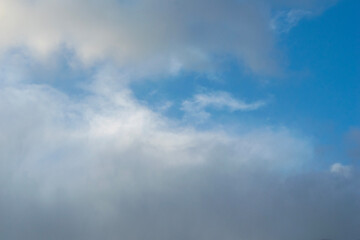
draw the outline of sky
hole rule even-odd
[[[0,0],[0,239],[11,240],[115,239],[134,240],[144,239],[153,240],[183,239],[210,240],[357,240],[360,236],[360,93],[360,30],[358,26],[360,2],[355,0],[73,0]]]

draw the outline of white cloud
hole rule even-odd
[[[236,111],[253,111],[258,109],[266,105],[266,101],[258,101],[250,103],[247,103],[243,101],[233,98],[229,93],[221,91],[212,92],[203,94],[196,94],[191,100],[187,100],[182,103],[182,110],[186,112],[187,115],[198,118],[200,120],[204,120],[211,115],[206,110],[211,108],[219,110],[225,110],[233,112]]]

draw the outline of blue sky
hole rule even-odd
[[[138,0],[134,1],[102,0],[50,0],[0,0],[0,221],[0,238],[12,240],[23,239],[130,239],[166,240],[171,239],[313,240],[330,239],[354,240],[359,237],[360,185],[359,163],[360,157],[360,68],[360,31],[358,27],[360,2],[355,0]]]
[[[343,146],[345,135],[358,125],[360,104],[359,93],[359,33],[354,26],[360,20],[357,11],[359,5],[358,1],[345,0],[338,3],[317,16],[312,16],[301,20],[287,32],[277,34],[277,44],[285,57],[282,68],[283,73],[281,77],[261,76],[243,71],[234,60],[228,61],[224,70],[215,77],[192,73],[187,73],[167,79],[155,80],[146,83],[136,82],[133,88],[137,97],[145,101],[153,107],[170,100],[178,104],[185,98],[189,98],[194,92],[215,91],[219,90],[229,92],[235,97],[249,100],[264,99],[270,101],[267,106],[255,112],[237,112],[215,111],[212,118],[217,123],[242,121],[255,122],[276,126],[290,126],[315,139],[319,147],[327,147],[330,154],[326,154],[326,159],[333,155],[345,162],[349,161]],[[168,116],[177,118],[182,117],[183,112],[176,106],[167,111]]]

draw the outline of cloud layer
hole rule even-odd
[[[115,60],[120,67],[139,76],[147,76],[151,74],[175,74],[182,70],[199,71],[209,71],[228,59],[234,58],[243,63],[244,67],[258,74],[275,74],[279,69],[278,54],[275,49],[273,35],[270,26],[273,12],[283,9],[304,9],[296,12],[318,9],[331,1],[308,1],[304,3],[296,1],[288,2],[275,1],[197,0],[187,1],[167,0],[152,0],[124,1],[106,0],[101,2],[80,0],[73,1],[43,0],[1,0],[0,5],[0,50],[7,51],[12,48],[26,48],[34,55],[41,59],[45,59],[51,54],[64,48],[70,50],[73,54],[74,60],[86,65],[93,64],[98,61]]]
[[[331,171],[315,172],[306,170],[311,165],[314,156],[312,144],[308,139],[297,136],[288,129],[259,128],[236,134],[232,134],[215,130],[200,131],[169,120],[139,104],[128,89],[117,85],[118,79],[113,79],[102,72],[90,85],[86,98],[74,99],[49,86],[20,82],[2,83],[0,93],[0,110],[4,117],[0,121],[1,138],[0,165],[0,238],[5,239],[162,239],[285,239],[353,239],[360,233],[357,227],[360,221],[357,213],[360,209],[358,188],[360,182],[356,170],[350,177],[337,174],[343,167],[332,166]]]

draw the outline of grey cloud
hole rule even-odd
[[[34,1],[18,0],[2,0],[0,4],[0,50],[6,51],[12,48],[27,47],[30,53],[43,60],[53,53],[62,48],[70,49],[81,63],[87,65],[107,59],[115,60],[120,67],[139,76],[146,76],[150,74],[175,74],[181,70],[200,71],[209,71],[220,65],[223,60],[229,57],[238,59],[245,67],[258,74],[279,74],[279,63],[276,59],[279,54],[274,47],[274,39],[273,34],[269,27],[271,20],[271,12],[278,8],[283,9],[273,1],[243,1],[227,0],[223,1],[213,0],[172,1],[158,0],[122,1],[106,0],[101,2],[80,0],[75,1],[39,0]],[[286,6],[292,9],[298,2],[294,1]]]
[[[267,239],[271,240],[294,239],[356,239],[359,235],[359,174],[355,167],[351,178],[334,175],[329,171],[309,172],[301,169],[311,165],[313,156],[312,143],[307,139],[296,135],[286,129],[260,128],[237,134],[215,131],[200,131],[173,123],[138,103],[128,90],[100,79],[94,81],[90,94],[81,99],[73,99],[48,86],[20,82],[2,83],[0,91],[0,110],[4,117],[0,118],[1,141],[0,156],[0,238],[13,240],[22,239],[115,239]]]
[[[330,170],[333,174],[337,174],[342,176],[345,177],[350,177],[352,172],[352,167],[350,166],[344,165],[340,163],[336,163],[332,165]]]
[[[347,133],[345,136],[345,145],[347,153],[350,158],[351,159],[356,162],[356,164],[357,166],[360,159],[360,129],[358,128],[351,128]]]

